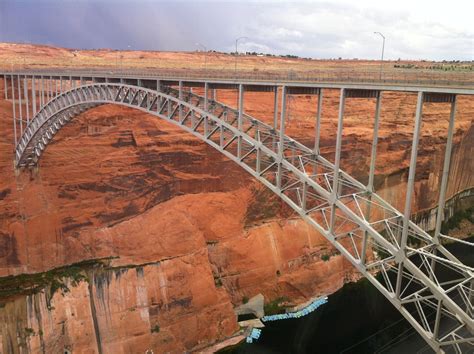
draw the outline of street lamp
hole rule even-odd
[[[118,48],[116,51],[116,69],[117,73],[119,69],[119,54],[120,50]]]
[[[248,37],[242,36],[244,37],[240,37],[235,40],[235,70],[235,76],[237,76],[237,65],[238,49],[238,41],[244,39],[248,39]]]
[[[198,42],[197,41],[196,45],[199,46],[203,48],[205,52],[204,61],[204,71],[206,71],[207,65],[207,56],[208,52],[207,47],[202,44]]]
[[[74,50],[73,52],[72,65],[75,69],[75,67],[77,63],[78,62],[74,59],[77,58],[78,52],[78,50]]]
[[[123,53],[121,56],[121,70],[123,73]],[[132,45],[127,45],[128,50],[130,50],[131,46]]]
[[[374,34],[377,34],[381,36],[383,40],[382,49],[381,57],[380,72],[380,81],[382,78],[383,60],[384,56],[385,36],[380,32],[374,32]]]

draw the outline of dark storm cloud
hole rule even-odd
[[[356,2],[345,0],[327,2],[315,1],[288,2],[284,1],[180,1],[44,0],[0,0],[0,41],[41,43],[74,48],[106,48],[164,50],[197,50],[196,42],[202,43],[210,49],[233,51],[236,37],[247,36],[248,40],[239,42],[240,50],[258,51],[278,54],[294,54],[305,57],[329,58],[341,57],[378,58],[380,50],[380,37],[374,36],[373,31],[383,31],[387,38],[386,58],[472,59],[474,51],[472,22],[468,14],[474,10],[472,2],[458,0],[466,11],[456,12],[456,7],[439,8],[425,6],[426,1],[416,2],[405,0],[398,0],[396,4],[360,0]]]

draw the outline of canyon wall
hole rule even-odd
[[[0,352],[55,352],[71,349],[74,353],[130,353],[153,349],[157,352],[178,352],[195,350],[227,337],[239,329],[232,308],[246,298],[262,292],[267,302],[283,296],[296,303],[318,295],[331,293],[359,276],[325,239],[299,218],[275,196],[232,162],[204,143],[176,127],[144,113],[112,105],[97,107],[76,117],[58,133],[43,155],[38,168],[19,172],[13,169],[13,139],[11,127],[11,101],[3,99],[3,82],[0,82],[0,122],[4,132],[0,139],[0,263],[0,281],[22,274],[46,272],[54,268],[89,260],[96,262],[96,267],[84,268],[78,281],[67,280],[64,289],[36,291],[22,288],[21,294],[10,294],[1,299],[0,314]],[[403,208],[411,144],[415,98],[413,94],[388,93],[384,96],[377,164],[376,186],[379,193],[399,209]],[[448,105],[426,104],[419,154],[414,204],[414,211],[426,210],[436,205],[449,111]],[[345,119],[342,167],[364,182],[368,169],[374,101],[348,100]],[[472,174],[474,101],[460,96],[448,197],[474,186]],[[313,142],[315,98],[311,96],[295,96],[290,99],[288,134],[310,146]],[[327,90],[325,94],[322,130],[322,154],[333,161],[339,92]],[[267,122],[272,121],[273,96],[269,94],[248,92],[245,96],[245,111]],[[217,93],[218,100],[235,106],[236,92],[223,90]]]

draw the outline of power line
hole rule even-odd
[[[354,347],[364,342],[382,332],[392,327],[406,319],[403,316],[402,318],[388,326],[389,327],[384,327],[384,328],[379,330],[371,335],[365,338],[353,345],[347,348],[340,352],[340,354],[341,354]]]

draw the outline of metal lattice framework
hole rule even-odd
[[[243,113],[243,84],[239,85],[239,109],[233,109],[207,97],[207,83],[204,97],[183,91],[181,81],[179,90],[168,87],[164,92],[139,86],[122,83],[96,83],[80,86],[61,93],[62,89],[29,120],[15,149],[17,167],[35,166],[48,144],[62,127],[81,111],[100,104],[118,104],[142,110],[174,124],[204,141],[238,164],[280,197],[306,221],[319,232],[366,277],[401,313],[436,352],[463,352],[474,347],[474,269],[462,263],[442,245],[442,240],[449,237],[439,233],[439,224],[433,237],[410,220],[410,205],[403,214],[373,192],[373,172],[372,167],[368,185],[364,185],[340,169],[344,100],[353,97],[373,97],[377,99],[375,129],[378,129],[381,92],[342,88],[336,146],[336,156],[334,165],[319,155],[319,147],[311,149],[284,134],[287,86],[282,86],[282,104],[279,130]],[[456,99],[455,94],[444,98],[419,91],[411,165],[415,162],[421,119],[421,108],[424,101],[448,100],[452,105],[447,155],[451,153],[450,144]],[[415,169],[410,167],[407,200],[411,200]],[[446,158],[443,176],[442,199],[446,186],[450,159]],[[323,90],[318,90],[320,103]],[[467,247],[472,247],[471,243],[465,242]]]

